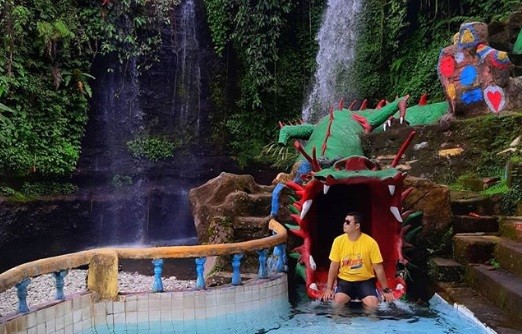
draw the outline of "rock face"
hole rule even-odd
[[[221,239],[233,240],[244,239],[244,236],[238,235],[231,238],[224,236],[220,237],[213,234],[211,227],[215,225],[218,221],[227,222],[231,224],[237,225],[241,223],[241,218],[250,217],[266,217],[266,222],[268,222],[268,216],[270,212],[270,194],[271,187],[263,186],[257,184],[251,175],[239,175],[223,172],[217,177],[211,180],[199,187],[191,189],[189,197],[191,203],[195,226],[200,243],[206,243],[215,238]],[[264,228],[267,232],[268,225]]]
[[[403,203],[405,210],[423,211],[423,227],[422,232],[418,235],[416,244],[422,244],[429,248],[440,243],[440,238],[444,232],[448,230],[452,223],[452,215],[450,199],[450,192],[447,186],[436,184],[426,179],[415,177],[407,177],[404,181],[405,187],[412,187],[413,189]]]
[[[189,195],[196,231],[201,244],[212,243],[224,243],[239,242],[269,236],[268,224],[270,217],[271,196],[272,186],[257,185],[252,175],[239,175],[223,172],[217,177],[198,187],[191,190]],[[224,259],[213,258],[206,261],[205,266],[205,272],[210,273],[217,267],[227,267],[229,262]],[[247,255],[246,264],[246,271],[253,270],[257,265],[257,261]]]
[[[89,225],[89,218],[92,202],[63,197],[50,200],[42,199],[29,202],[10,202],[0,199],[0,252],[1,256],[0,265],[0,273],[22,263],[46,257],[60,255],[67,251],[77,251],[85,247],[92,246],[92,242],[89,238],[93,227]],[[71,238],[72,234],[79,237]]]

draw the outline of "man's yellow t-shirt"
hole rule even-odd
[[[356,241],[350,241],[346,233],[335,238],[330,252],[329,259],[334,262],[340,262],[340,267],[338,277],[344,280],[352,282],[366,280],[375,277],[372,264],[382,263],[383,261],[377,242],[373,238],[368,235],[363,233]]]

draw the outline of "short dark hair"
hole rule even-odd
[[[354,219],[355,224],[360,224],[361,226],[364,221],[362,214],[361,214],[357,212],[350,212],[346,214],[345,217],[348,216],[352,216]]]

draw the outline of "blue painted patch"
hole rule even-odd
[[[483,100],[482,92],[480,88],[476,88],[463,93],[462,92],[461,99],[465,104],[469,104],[481,101]]]
[[[468,66],[465,66],[460,75],[460,80],[462,84],[463,85],[468,86],[473,84],[477,76],[477,72],[475,67],[470,65],[466,65]]]

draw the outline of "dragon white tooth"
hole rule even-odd
[[[315,271],[317,268],[316,262],[315,261],[312,256],[311,254],[309,257],[310,268]]]
[[[402,223],[403,221],[400,213],[398,208],[394,206],[390,207],[390,210],[392,214],[393,214],[397,221],[401,222]]]
[[[394,195],[396,186],[394,185],[388,185],[390,195],[394,196],[392,195]]]
[[[319,290],[316,283],[311,283],[309,287],[310,289],[314,290],[319,291]]]
[[[392,122],[389,118],[387,121],[388,126],[389,128],[392,124]]]
[[[330,188],[330,186],[325,184],[323,187],[323,193],[326,195],[328,192]]]
[[[301,221],[304,218],[308,212],[311,206],[312,206],[313,200],[309,199],[311,200],[307,200],[303,203],[302,210],[300,216]]]
[[[387,126],[386,121],[383,125],[383,130],[385,133]]]
[[[400,117],[400,124],[403,124],[404,118],[405,117]]]

